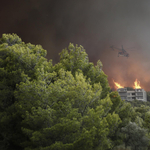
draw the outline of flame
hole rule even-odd
[[[135,82],[134,81],[134,86],[132,86],[136,89],[141,89],[140,82],[141,81],[137,81],[137,78]]]
[[[118,88],[116,89],[121,88],[125,88],[118,83],[113,80],[113,82],[114,82],[116,87]]]

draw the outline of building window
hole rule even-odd
[[[135,95],[142,96],[143,96],[143,93],[141,92],[139,93],[138,93]]]
[[[143,97],[141,96],[139,97],[137,98],[139,99],[143,99]]]

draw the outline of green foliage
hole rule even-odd
[[[140,107],[141,105],[148,106],[150,107],[150,102],[149,101],[145,102],[140,100],[132,100],[134,101],[129,101],[129,103],[130,103],[132,107]]]
[[[15,34],[12,35],[8,34],[3,34],[2,38],[0,40],[0,94],[0,140],[2,149],[21,149],[19,145],[20,145],[21,141],[24,141],[25,138],[22,133],[21,128],[22,115],[16,107],[17,103],[18,100],[17,100],[14,95],[14,91],[16,90],[17,83],[18,84],[22,82],[26,82],[28,79],[33,80],[37,80],[39,75],[38,68],[41,68],[41,70],[44,65],[51,66],[51,62],[47,62],[45,58],[46,52],[42,47],[38,45],[36,46],[29,43],[30,44],[26,44]],[[51,69],[47,70],[48,66],[44,71],[51,72]]]
[[[121,100],[117,92],[110,92],[110,88],[108,82],[107,77],[102,70],[102,64],[99,59],[96,66],[92,63],[90,63],[87,54],[82,46],[75,46],[72,44],[69,45],[68,50],[64,49],[60,54],[60,62],[53,66],[51,60],[48,62],[45,57],[47,52],[39,45],[26,44],[15,34],[4,34],[0,40],[0,149],[7,150],[71,150],[105,150],[112,149],[116,146],[121,145],[126,139],[125,133],[121,132],[127,128],[130,121],[134,121],[138,126],[138,131],[142,131],[141,135],[145,138],[145,128],[149,128],[149,107],[143,106],[141,108],[137,107],[132,108],[130,103]]]
[[[133,112],[132,114],[131,121],[136,123],[140,128],[145,129],[147,133],[146,132],[146,136],[150,139],[150,132],[149,123],[150,125],[149,121],[150,123],[149,118],[149,113],[150,111],[149,102],[144,102],[136,100],[135,100],[131,102],[130,102],[133,108]],[[150,146],[150,142],[148,146],[149,148]]]
[[[148,136],[147,138],[146,136],[146,132],[148,132],[144,129],[140,127],[135,123],[130,122],[127,126],[121,129],[124,134],[125,132],[125,147],[130,146],[132,146],[130,147],[134,150],[143,150],[148,146],[149,142]]]
[[[77,149],[77,147],[81,147],[81,149],[90,149],[93,147],[98,147],[102,148],[111,146],[106,136],[110,133],[109,129],[111,126],[111,131],[119,122],[119,118],[117,114],[110,114],[108,113],[111,107],[112,103],[108,95],[103,101],[100,98],[102,87],[101,89],[100,83],[96,83],[92,86],[90,83],[86,82],[86,78],[84,77],[82,73],[76,73],[75,77],[69,72],[62,69],[59,72],[59,79],[45,88],[46,82],[33,81],[29,81],[29,80],[25,83],[20,83],[18,89],[15,93],[17,99],[19,99],[18,106],[22,106],[25,110],[29,110],[23,115],[24,119],[22,122],[23,127],[22,129],[25,135],[31,140],[23,142],[22,145],[27,145],[28,142],[28,148],[31,149],[42,147],[56,148],[55,142],[61,142],[62,147],[59,148],[62,149],[66,146],[66,149],[70,149],[70,145],[73,149]],[[94,105],[96,100],[99,105]],[[24,102],[25,97],[28,101]]]
[[[108,82],[107,77],[102,70],[102,66],[103,66],[99,59],[96,66],[94,68],[94,64],[89,62],[88,56],[83,47],[81,46],[78,47],[78,45],[74,46],[73,44],[69,44],[68,49],[63,49],[61,53],[60,54],[60,63],[56,64],[55,66],[55,70],[56,72],[60,69],[62,68],[67,71],[71,71],[74,77],[76,72],[82,72],[85,77],[86,75],[86,79],[88,82],[89,78],[91,82],[90,83],[92,86],[94,83],[98,83],[100,82],[102,87],[102,91],[101,98],[105,98],[109,92],[110,90],[110,88]]]
[[[0,41],[0,66],[1,76],[0,83],[1,87],[0,92],[1,97],[0,102],[0,132],[1,148],[6,149],[76,149],[92,149],[92,147],[103,149],[112,146],[107,137],[109,133],[109,126],[113,132],[113,124],[118,125],[120,121],[119,116],[114,113],[109,113],[112,103],[109,97],[109,89],[107,77],[102,70],[102,65],[99,60],[96,67],[91,63],[89,63],[87,55],[81,46],[75,48],[71,43],[69,46],[70,54],[67,50],[63,50],[60,57],[60,61],[57,65],[53,66],[51,61],[47,62],[45,58],[47,52],[38,45],[26,44],[16,35],[4,34]]]
[[[132,114],[133,114],[133,110],[130,104],[124,101],[122,101],[118,93],[119,92],[111,92],[110,95],[111,100],[113,103],[113,104],[110,111],[112,113],[116,112],[115,113],[119,116],[120,120],[120,122],[117,127],[116,125],[113,129],[113,130],[114,131],[109,133],[109,137],[112,143],[112,148],[113,148],[119,145],[122,145],[124,141],[124,136],[121,131],[121,128],[124,127],[130,122]]]

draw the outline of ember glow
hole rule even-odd
[[[113,80],[113,82],[114,82],[116,87],[118,88],[116,89],[121,88],[125,88],[118,83]]]
[[[133,85],[134,89],[141,89],[140,82],[141,81],[137,81],[137,78],[135,82],[134,83],[134,87]]]

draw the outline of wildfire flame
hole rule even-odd
[[[135,82],[134,81],[134,86],[132,86],[136,89],[141,89],[140,82],[141,81],[137,81],[137,78]]]
[[[114,82],[116,87],[119,88],[125,88],[118,83],[113,80],[113,82]]]

